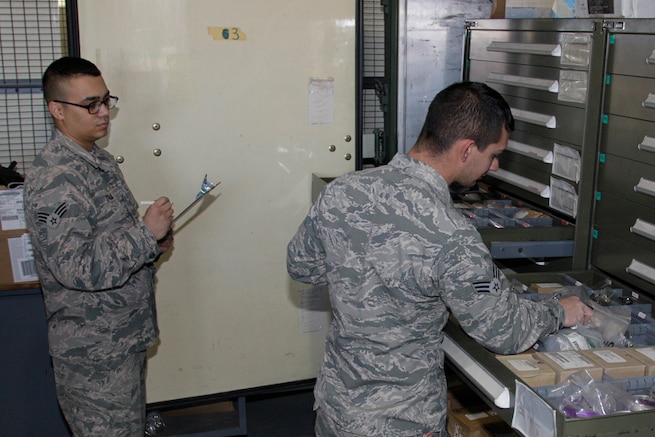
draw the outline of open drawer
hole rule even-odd
[[[552,258],[564,258],[573,256],[575,226],[567,220],[557,217],[545,210],[527,203],[519,199],[488,188],[480,184],[481,189],[462,193],[453,193],[454,204],[477,228],[494,259],[506,259],[527,258],[531,259]]]
[[[546,418],[547,424],[544,429],[552,428],[551,432],[542,435],[561,436],[646,436],[655,435],[655,410],[619,413],[587,418],[565,416],[550,400],[548,387],[531,387],[497,359],[495,354],[487,350],[466,334],[452,317],[445,329],[444,350],[450,366],[474,388],[496,413],[511,425],[515,415],[537,422]],[[582,271],[551,273],[530,273],[507,275],[510,280],[527,288],[530,284],[543,283],[558,283],[564,286],[577,285],[587,289],[591,295],[599,289],[610,290],[611,301],[606,304],[629,306],[632,310],[633,320],[627,335],[636,341],[634,345],[641,346],[655,344],[655,337],[644,335],[644,329],[655,320],[652,316],[652,298],[624,285],[610,280],[599,272],[588,270]],[[641,387],[648,378],[655,384],[654,377],[646,375],[629,382],[632,387]],[[536,292],[524,296],[531,299],[535,298]]]

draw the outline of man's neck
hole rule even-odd
[[[448,153],[436,156],[426,151],[417,149],[416,147],[412,147],[407,154],[409,157],[420,161],[429,166],[439,173],[446,181],[450,185],[454,180],[454,171],[456,170],[456,166],[451,163],[451,159]]]

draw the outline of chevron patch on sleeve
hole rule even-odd
[[[476,282],[472,284],[478,293],[489,293],[493,295],[499,295],[501,290],[500,271],[495,264],[493,266],[493,278],[489,281]]]

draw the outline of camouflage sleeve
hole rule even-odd
[[[442,282],[443,299],[464,330],[482,345],[497,353],[507,354],[520,353],[531,347],[541,338],[559,329],[564,318],[563,309],[557,302],[539,303],[522,298],[512,290],[509,282],[503,273],[495,266],[487,249],[476,232],[471,230],[455,233],[444,248],[444,257],[437,262],[438,276]]]
[[[317,208],[320,198],[312,206],[309,213],[288,245],[287,250],[287,270],[290,276],[295,280],[316,285],[327,285],[326,268],[326,255],[322,244],[319,238],[316,225],[317,216],[316,214]]]
[[[92,202],[93,193],[74,174],[55,167],[49,171],[50,175],[42,176],[41,180],[51,181],[38,187],[32,187],[28,196],[26,191],[26,218],[33,240],[38,247],[48,268],[59,282],[67,288],[89,291],[97,291],[123,286],[131,275],[156,258],[159,253],[156,239],[144,223],[129,214],[120,196],[107,195],[102,210]],[[115,216],[126,217],[112,226],[97,226],[104,216]]]

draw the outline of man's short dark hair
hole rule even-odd
[[[44,97],[47,103],[53,100],[64,98],[60,95],[61,91],[59,87],[62,80],[67,80],[77,76],[99,76],[102,74],[95,64],[85,59],[77,57],[63,57],[52,62],[43,75],[42,82]]]
[[[446,151],[459,139],[469,139],[474,141],[481,152],[489,145],[499,141],[503,130],[514,131],[514,121],[509,105],[499,93],[485,84],[477,82],[459,82],[451,85],[438,93],[430,105],[424,125],[417,141],[417,147],[423,150],[430,151],[436,155]]]

